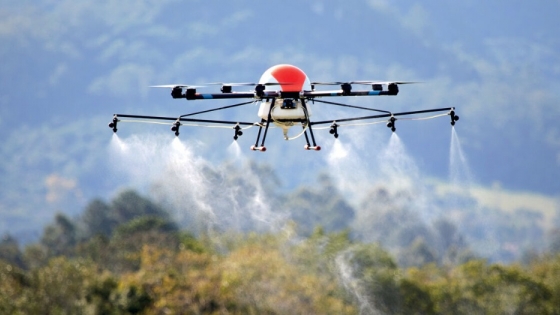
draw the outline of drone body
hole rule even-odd
[[[172,121],[171,130],[178,136],[181,125],[198,124],[232,126],[235,132],[234,141],[243,134],[241,126],[249,127],[258,126],[257,139],[251,149],[255,151],[266,151],[265,141],[269,127],[273,125],[282,128],[285,140],[295,139],[288,136],[288,131],[291,127],[298,126],[303,127],[300,135],[304,135],[306,141],[305,150],[318,150],[322,149],[316,143],[312,127],[316,125],[325,125],[330,124],[330,133],[338,139],[338,129],[342,123],[362,121],[385,122],[394,133],[397,116],[406,116],[438,112],[448,112],[444,114],[426,118],[433,118],[445,115],[451,116],[451,125],[460,118],[455,113],[453,108],[440,108],[394,113],[390,111],[319,100],[318,98],[356,96],[393,96],[399,93],[398,85],[415,82],[383,81],[318,82],[311,82],[306,74],[300,69],[292,65],[282,64],[271,67],[264,72],[258,83],[210,83],[206,85],[221,85],[221,93],[199,93],[196,89],[204,86],[197,86],[181,84],[163,85],[153,86],[163,88],[171,88],[171,96],[176,99],[199,100],[224,99],[251,99],[242,103],[171,117],[145,116],[121,114],[115,114],[109,126],[116,133],[118,123],[123,118],[139,119],[143,121]],[[365,116],[318,121],[312,121],[309,102],[315,102],[376,112],[376,115]],[[251,104],[256,102],[260,104],[257,114],[261,122],[251,122],[216,120],[201,119],[189,117],[201,114]],[[315,90],[316,85],[340,85],[340,90]],[[253,86],[255,90],[247,92],[233,92],[233,86]],[[353,85],[371,85],[371,90],[352,90]]]
[[[267,121],[270,112],[271,121],[277,126],[283,128],[284,139],[289,139],[288,134],[288,129],[298,122],[302,122],[311,117],[311,109],[305,105],[305,102],[298,97],[301,91],[309,91],[312,89],[309,79],[305,73],[297,67],[290,65],[277,65],[267,70],[261,77],[258,83],[266,87],[271,86],[279,87],[280,93],[280,98],[266,99],[262,101],[258,111],[258,115],[261,119]]]

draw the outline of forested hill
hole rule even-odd
[[[413,240],[409,247],[412,259],[401,254],[398,259],[385,247],[378,242],[361,241],[347,229],[341,230],[335,225],[328,228],[320,227],[321,220],[314,221],[316,228],[301,228],[302,220],[295,217],[276,230],[267,232],[229,231],[220,228],[204,229],[196,233],[181,227],[167,209],[133,191],[124,191],[109,202],[99,199],[91,201],[79,217],[73,218],[60,214],[44,229],[40,241],[20,248],[16,240],[6,235],[0,244],[0,314],[158,314],[172,313],[289,314],[461,314],[484,313],[555,314],[560,305],[560,257],[558,248],[528,258],[522,263],[494,264],[467,254],[468,249],[459,236],[445,240],[451,245],[443,257],[425,241]],[[310,200],[323,189],[329,189],[327,185],[317,191],[300,192],[305,200]],[[440,230],[453,230],[452,225],[439,223]],[[462,247],[463,255],[457,255]]]

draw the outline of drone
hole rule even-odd
[[[415,83],[418,82],[384,81],[315,82],[311,82],[306,74],[298,67],[287,64],[280,64],[270,68],[263,73],[258,83],[210,83],[203,85],[172,84],[151,86],[157,88],[170,88],[172,99],[201,100],[232,99],[247,99],[248,101],[172,117],[114,114],[109,126],[116,134],[118,123],[122,121],[155,122],[171,125],[171,130],[178,137],[180,128],[185,125],[234,128],[234,141],[243,135],[243,130],[253,127],[258,127],[255,144],[250,147],[254,151],[266,151],[265,142],[270,126],[282,128],[285,140],[292,140],[303,135],[306,142],[304,149],[318,151],[322,148],[316,143],[313,129],[329,129],[329,133],[335,137],[339,137],[339,127],[360,123],[385,123],[388,128],[395,133],[397,119],[428,119],[450,115],[452,127],[459,120],[454,107],[430,109],[402,112],[395,112],[323,100],[321,98],[360,96],[396,96],[399,92],[399,85]],[[261,120],[255,122],[193,118],[193,116],[247,105],[258,104],[259,108],[257,115]],[[311,120],[311,105],[315,103],[319,103],[374,112],[369,115],[328,120],[315,121]],[[220,93],[200,93],[196,90],[209,85],[221,85]],[[301,131],[297,136],[289,137],[288,130],[295,126],[301,126]],[[250,86],[254,89],[247,92],[233,91],[233,87]],[[316,90],[316,86],[341,86],[336,90]],[[354,85],[372,87],[367,90],[353,90]],[[422,114],[432,114],[427,117],[417,117]]]

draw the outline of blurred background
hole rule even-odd
[[[416,242],[425,242],[444,254],[447,240],[491,261],[513,261],[532,251],[544,251],[554,245],[560,223],[560,106],[560,41],[557,36],[560,2],[497,1],[483,4],[473,1],[392,2],[381,0],[345,2],[305,1],[229,1],[216,4],[203,1],[2,1],[0,5],[0,155],[0,234],[13,236],[23,244],[36,241],[57,212],[76,219],[92,199],[112,200],[128,188],[167,206],[177,222],[197,233],[204,229],[273,231],[294,220],[301,235],[309,235],[317,225],[332,231],[350,229],[352,236],[365,241],[380,241],[397,255]],[[325,130],[315,131],[322,152],[303,151],[304,140],[284,141],[278,128],[268,133],[266,154],[248,150],[256,135],[256,128],[250,129],[233,145],[231,130],[183,127],[177,140],[167,125],[120,124],[117,136],[107,126],[114,113],[176,116],[234,102],[173,100],[166,89],[149,89],[154,84],[221,82],[256,82],[266,69],[282,62],[300,67],[312,81],[397,80],[424,82],[401,87],[398,97],[361,97],[336,99],[349,104],[402,111],[454,106],[461,119],[452,130],[448,117],[425,121],[399,121],[394,135],[383,125],[340,128],[337,141]],[[257,121],[256,105],[206,115],[212,118]],[[312,118],[329,119],[354,116],[360,112],[314,104]],[[400,262],[412,264],[410,256],[402,255]]]

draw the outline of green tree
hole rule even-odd
[[[29,295],[32,285],[30,280],[26,273],[18,267],[0,260],[0,314],[16,314],[21,313],[22,308],[25,307],[27,301],[31,300]]]
[[[101,235],[106,237],[110,237],[114,229],[118,223],[113,216],[111,207],[101,199],[95,199],[87,205],[85,210],[81,217],[81,222],[84,228],[84,238],[86,239],[97,235]]]
[[[46,248],[39,243],[33,243],[35,244],[30,244],[25,247],[23,253],[25,261],[27,265],[28,269],[34,269],[43,266],[47,264],[50,257],[49,256]]]
[[[400,257],[399,261],[400,265],[404,267],[415,266],[421,266],[430,263],[437,263],[438,259],[437,252],[425,241],[423,237],[419,236],[414,240],[410,246],[406,248],[400,253],[399,257]]]
[[[292,218],[298,225],[298,229],[305,235],[310,235],[316,226],[321,226],[328,232],[339,231],[348,228],[354,217],[354,210],[345,200],[329,177],[325,175],[321,175],[318,180],[320,185],[311,188],[305,187],[300,188],[285,197],[282,207],[289,210]]]
[[[532,277],[518,265],[507,266],[496,264],[490,264],[482,260],[473,260],[449,270],[439,269],[434,265],[427,265],[419,269],[413,268],[407,272],[407,280],[428,291],[434,304],[434,308],[437,313],[447,314],[550,314],[552,309],[550,304],[553,296],[549,287],[541,281]]]
[[[339,254],[353,243],[350,237],[349,230],[338,232],[325,233],[323,227],[317,226],[312,235],[299,244],[293,249],[294,257],[298,263],[303,268],[305,272],[319,274],[330,277],[333,281],[337,281],[338,272],[335,260]]]
[[[536,281],[545,285],[550,290],[552,297],[551,295],[549,306],[549,313],[554,314],[560,314],[560,253],[555,253],[542,256],[540,259],[532,261],[528,267],[530,276]]]
[[[367,305],[372,311],[376,310],[382,313],[391,314],[396,314],[402,312],[402,298],[399,286],[398,279],[400,273],[395,262],[388,252],[383,249],[379,244],[357,244],[344,253],[339,259],[345,259],[345,268],[350,269],[349,280],[353,282],[353,286],[357,296],[367,301]]]
[[[7,234],[1,239],[0,244],[0,260],[2,260],[9,264],[16,266],[20,268],[25,268],[26,264],[22,253],[19,247],[17,240],[10,235]]]
[[[415,314],[422,315],[436,314],[435,309],[435,305],[429,292],[423,285],[414,282],[404,277],[399,283],[400,294],[402,295],[402,314],[413,315]]]
[[[22,309],[24,314],[83,314],[86,306],[87,283],[93,282],[97,275],[97,270],[94,265],[82,260],[70,260],[64,257],[58,257],[50,260],[46,266],[30,271],[30,277],[32,292]]]
[[[78,231],[74,222],[65,215],[61,213],[57,213],[54,222],[45,228],[40,242],[47,250],[48,257],[63,255],[71,255],[72,252],[77,242]]]
[[[140,216],[120,226],[116,229],[107,249],[113,254],[106,261],[100,263],[113,271],[118,272],[137,270],[140,265],[140,255],[142,247],[146,245],[151,245],[176,251],[179,247],[180,237],[177,226],[173,223],[163,218],[150,216]]]
[[[130,190],[125,190],[113,199],[110,206],[110,215],[109,222],[113,222],[114,226],[113,227],[121,225],[130,221],[138,217],[145,216],[160,217],[168,220],[168,214],[165,210],[148,199],[139,195],[137,192]]]
[[[401,261],[400,253],[405,251],[417,238],[423,238],[427,244],[435,244],[435,237],[433,232],[423,221],[418,211],[414,207],[416,197],[413,192],[408,190],[390,189],[390,187],[378,186],[370,190],[366,199],[362,202],[353,224],[355,235],[361,240],[367,242],[377,242],[389,249],[397,255],[397,259]]]
[[[86,285],[85,300],[87,304],[85,308],[87,313],[92,314],[119,314],[119,304],[117,292],[118,286],[117,279],[107,274],[97,277],[91,282]]]
[[[326,277],[322,274],[310,273],[287,260],[283,254],[282,246],[272,246],[266,242],[249,243],[236,249],[224,258],[221,263],[223,270],[223,278],[222,282],[234,295],[237,301],[247,309],[247,313],[264,314],[356,314],[356,309],[341,296],[339,286],[330,277]]]
[[[93,261],[101,267],[111,269],[110,267],[113,263],[117,255],[114,247],[111,247],[110,239],[102,235],[98,235],[83,241],[76,246],[76,256],[85,259]]]

